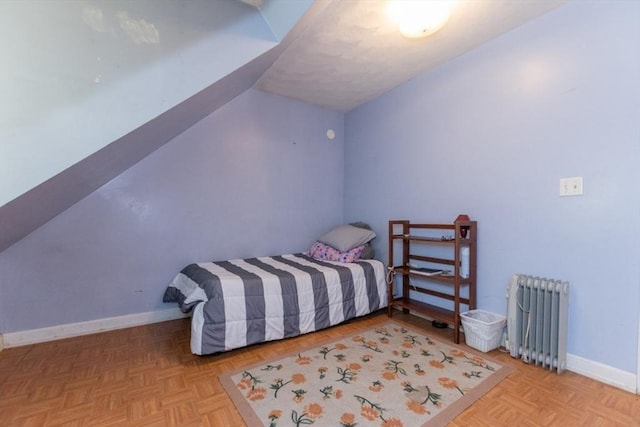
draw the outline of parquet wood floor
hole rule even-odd
[[[386,320],[386,313],[379,313],[322,331],[291,339],[262,344],[217,355],[200,357],[191,354],[189,348],[190,318],[27,346],[6,349],[0,353],[0,425],[5,426],[234,426],[244,426],[242,419],[218,382],[218,374],[312,345],[319,340],[332,339],[352,332],[354,325],[372,325]],[[640,397],[569,372],[558,375],[538,367],[526,365],[497,350],[488,354],[503,362],[515,366],[517,370],[450,423],[451,427],[484,426],[640,426]],[[429,329],[430,333],[451,339],[452,331],[435,329],[425,320],[400,313],[395,318]]]

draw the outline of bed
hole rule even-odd
[[[368,241],[343,251],[362,239],[340,246],[340,242],[325,238],[336,245],[333,246],[317,241],[309,252],[284,255],[191,264],[182,269],[173,279],[165,291],[163,302],[177,302],[183,312],[191,312],[191,352],[198,355],[212,354],[263,342],[296,336],[319,330],[378,310],[388,306],[384,264],[376,259],[362,259],[360,255],[345,259],[345,255],[361,249]]]

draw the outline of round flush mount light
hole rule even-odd
[[[387,5],[386,12],[388,16],[398,27],[402,35],[406,37],[413,38],[425,37],[436,32],[444,26],[448,20],[450,16],[454,1],[450,0],[387,0]]]
[[[329,140],[331,140],[335,139],[336,135],[334,130],[333,129],[329,129],[326,131],[326,135]]]

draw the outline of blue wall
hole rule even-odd
[[[180,268],[190,262],[285,253],[307,250],[316,238],[342,219],[344,150],[343,114],[256,91],[249,90],[164,146],[127,171],[0,254],[0,331],[5,333],[170,308],[160,301],[167,284]],[[327,128],[335,129],[337,136],[333,141],[326,138]]]
[[[460,213],[466,213],[479,222],[479,308],[506,313],[505,289],[511,273],[525,273],[567,280],[571,282],[569,353],[631,372],[636,373],[640,292],[640,167],[640,48],[640,2],[572,2],[372,101],[346,115],[345,192],[345,220],[367,218],[380,235],[385,235],[388,219],[408,219],[420,222],[451,222]],[[584,197],[558,197],[559,177],[584,176]],[[385,239],[376,239],[380,255],[387,253]]]

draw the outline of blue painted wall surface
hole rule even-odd
[[[568,280],[571,284],[568,353],[636,373],[640,292],[640,104],[640,49],[640,2],[573,2],[407,83],[346,115],[345,192],[345,221],[367,217],[379,235],[386,235],[388,219],[408,219],[420,222],[451,222],[459,213],[466,213],[479,222],[479,308],[505,314],[506,310],[505,290],[511,273],[524,273]],[[583,197],[559,197],[559,177],[583,176],[585,189]],[[378,253],[387,254],[385,239],[376,240]]]
[[[343,197],[343,114],[256,91],[249,90],[164,146],[127,171],[0,254],[0,330],[4,333],[170,308],[160,300],[167,284],[184,265],[194,261],[270,255],[307,250],[316,238],[342,219]],[[328,127],[336,130],[337,138],[330,141],[325,137]]]

